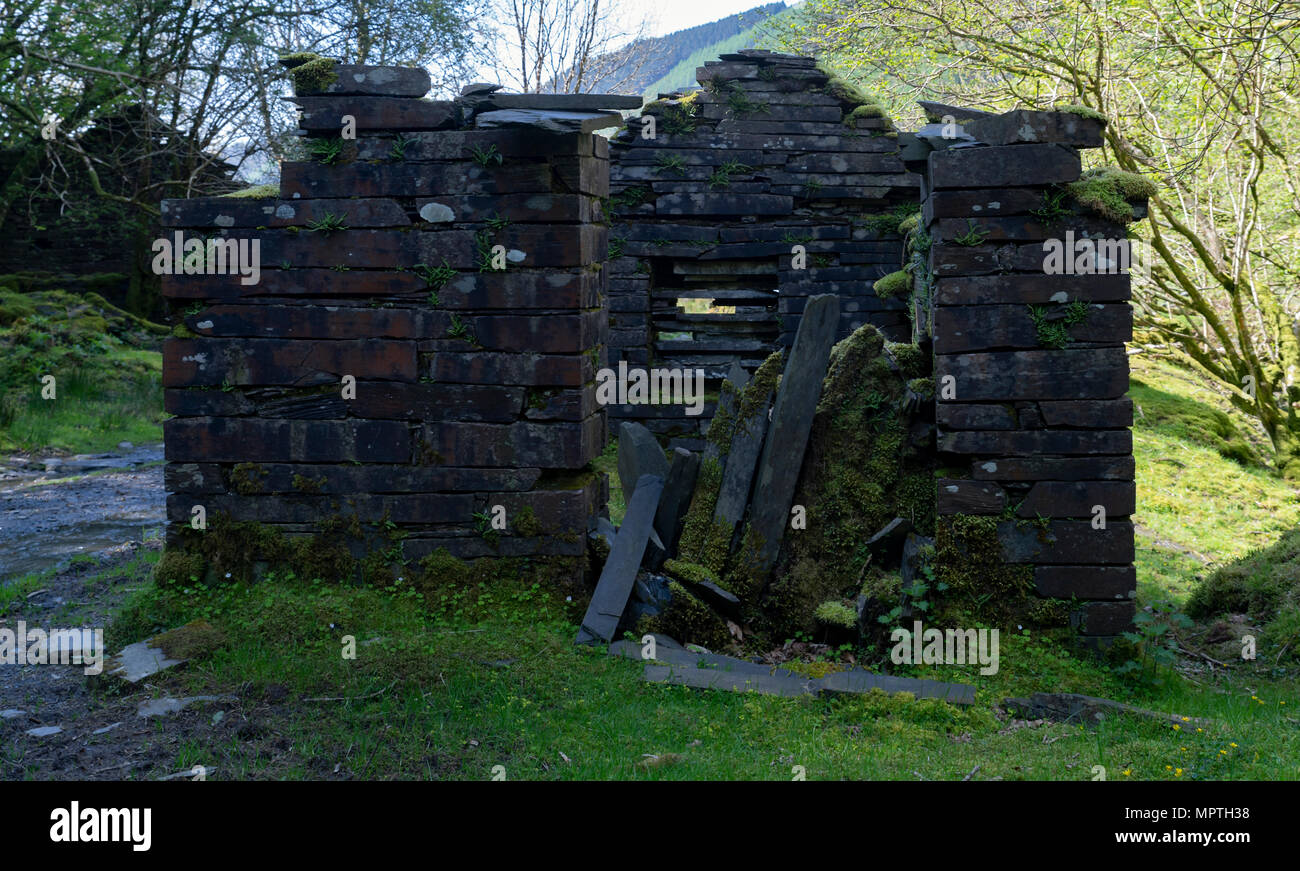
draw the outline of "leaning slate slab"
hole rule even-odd
[[[646,475],[654,476],[666,481],[670,472],[670,466],[662,448],[652,433],[644,426],[635,422],[625,421],[620,425],[618,439],[617,471],[625,500],[630,500],[640,477]]]
[[[839,296],[831,294],[818,294],[808,299],[781,381],[757,473],[750,513],[750,528],[757,551],[754,555],[758,578],[765,583],[779,552],[816,408],[819,400],[831,350],[839,325]]]
[[[681,448],[676,448],[669,469],[663,493],[656,511],[654,526],[667,553],[675,553],[677,543],[694,490],[701,462],[699,455]]]
[[[731,433],[724,431],[732,418],[740,394],[750,380],[749,372],[742,367],[738,361],[733,361],[722,386],[718,405],[708,431],[709,440],[705,443],[704,460],[720,458],[721,450],[718,440],[725,438],[729,442]]]
[[[585,644],[610,641],[616,633],[619,622],[626,607],[652,531],[653,518],[663,487],[663,478],[644,474],[636,483],[635,491],[629,501],[625,516],[603,568],[590,604],[578,633],[576,643]]]
[[[770,389],[761,397],[745,397],[756,400],[751,405],[753,410],[746,419],[737,421],[723,471],[723,475],[713,517],[714,522],[725,524],[732,532],[743,519],[755,472],[769,424],[768,416],[771,394]],[[735,414],[739,415],[741,407],[739,403]]]

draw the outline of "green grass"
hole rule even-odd
[[[1300,490],[1274,475],[1258,458],[1267,452],[1260,436],[1252,431],[1251,423],[1232,410],[1217,396],[1172,366],[1135,360],[1131,396],[1135,404],[1134,449],[1137,471],[1138,512],[1133,520],[1150,533],[1137,535],[1137,564],[1139,592],[1145,599],[1166,592],[1183,602],[1198,576],[1206,575],[1211,568],[1241,557],[1253,549],[1273,544],[1289,529],[1300,526]],[[1244,464],[1225,455],[1252,459]]]
[[[1173,684],[1159,693],[1137,691],[1100,666],[1076,659],[1047,637],[1004,634],[1000,674],[984,678],[956,668],[917,668],[912,674],[974,682],[978,704],[967,708],[881,695],[835,699],[781,699],[750,694],[714,693],[644,684],[640,665],[572,644],[575,627],[563,607],[538,591],[475,606],[488,619],[475,620],[426,606],[412,590],[340,587],[280,578],[258,584],[135,593],[109,631],[110,648],[202,616],[231,636],[228,645],[169,679],[168,693],[210,693],[237,688],[255,698],[272,683],[288,690],[290,701],[269,726],[294,749],[270,758],[237,741],[209,749],[206,764],[216,764],[225,778],[315,778],[341,764],[352,778],[490,779],[494,765],[504,766],[508,779],[791,779],[793,766],[804,766],[808,779],[959,779],[979,765],[979,778],[1091,780],[1093,764],[1107,765],[1109,779],[1296,778],[1296,732],[1284,718],[1296,704],[1295,680],[1225,681],[1211,693]],[[1204,732],[1126,716],[1108,721],[1100,732],[1063,724],[1012,729],[994,713],[1002,698],[1044,689],[1081,691],[1212,720]],[[647,768],[637,765],[648,754],[678,754],[679,762]],[[356,660],[342,659],[340,637],[348,633],[358,640]]]
[[[80,296],[57,290],[22,294],[0,287],[0,450],[60,450],[74,452],[108,451],[123,440],[140,443],[161,441],[162,399],[160,341],[167,328],[138,319],[92,294]],[[54,376],[54,397],[43,397],[44,376]]]

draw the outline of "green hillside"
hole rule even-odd
[[[743,30],[699,47],[673,66],[659,78],[648,85],[642,93],[647,99],[655,99],[659,93],[696,86],[696,70],[707,61],[717,60],[720,54],[734,52],[748,48],[765,47],[762,30],[769,17],[782,18],[790,14],[791,9],[785,9],[779,4],[769,4],[732,17],[746,26]]]

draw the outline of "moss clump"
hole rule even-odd
[[[180,660],[196,659],[210,654],[225,643],[226,637],[222,632],[205,619],[198,619],[177,628],[153,637],[148,642],[150,646],[160,648],[168,658]]]
[[[834,599],[823,602],[814,610],[814,619],[821,624],[848,629],[853,629],[856,625],[856,615],[853,608],[842,600]]]
[[[722,464],[717,458],[707,458],[702,461],[693,496],[686,517],[678,549],[679,556],[683,561],[701,565],[716,576],[720,576],[725,570],[731,541],[732,529],[724,523],[714,522],[713,517],[722,478]]]
[[[933,378],[925,377],[927,378],[915,378],[908,381],[907,386],[912,392],[921,397],[928,400],[933,400],[935,395],[935,383]]]
[[[718,575],[701,565],[674,559],[664,561],[663,570],[670,577],[698,584],[711,583],[720,586]]]
[[[1132,202],[1148,199],[1159,191],[1155,183],[1140,175],[1111,167],[1102,167],[1085,171],[1079,179],[1066,185],[1065,189],[1079,205],[1107,219],[1120,223],[1128,223],[1134,220]]]
[[[1300,528],[1287,531],[1273,546],[1254,550],[1245,556],[1215,570],[1196,587],[1187,601],[1186,610],[1190,616],[1201,619],[1227,614],[1248,614],[1255,620],[1265,623],[1272,621],[1283,611],[1300,604]]]
[[[732,637],[724,621],[702,602],[696,598],[681,584],[675,581],[669,581],[671,600],[667,608],[657,616],[642,618],[638,623],[636,632],[638,636],[647,633],[664,634],[683,644],[694,643],[716,651],[730,646]]]
[[[879,279],[873,283],[873,289],[879,298],[886,299],[898,297],[906,294],[910,288],[912,282],[910,273],[905,270],[898,270]]]
[[[289,68],[289,75],[293,82],[295,94],[302,94],[322,92],[338,80],[334,60],[313,55],[312,58],[296,64]]]
[[[260,199],[275,198],[279,196],[279,186],[276,184],[264,184],[250,187],[237,191],[221,195],[223,198],[240,199]]]
[[[738,423],[746,421],[762,410],[762,406],[777,391],[784,365],[784,351],[778,350],[767,357],[744,388],[737,404],[736,415]],[[723,454],[729,453],[729,443]]]
[[[900,373],[907,379],[925,377],[930,372],[930,360],[917,344],[886,342],[885,347],[886,352],[895,363]]]
[[[865,104],[874,104],[874,99],[866,92],[854,84],[836,75],[831,75],[830,80],[822,87],[822,91],[826,94],[845,103],[861,106]]]
[[[201,553],[168,547],[153,570],[153,578],[159,587],[173,586],[182,586],[202,580],[205,575],[207,564]]]
[[[312,52],[296,52],[279,56],[278,60],[281,65],[289,69],[295,68],[311,61],[321,59],[319,54]]]
[[[852,126],[857,120],[876,118],[886,118],[886,113],[883,107],[873,103],[867,103],[869,104],[859,105],[850,112],[846,114],[842,122],[846,126]]]
[[[907,384],[909,369],[929,363],[915,346],[890,346],[916,350],[914,361],[903,354],[905,366],[896,366],[886,352],[886,341],[876,328],[867,324],[833,347],[794,501],[807,509],[807,529],[787,531],[781,557],[763,605],[764,615],[776,637],[814,629],[816,604],[832,599],[856,597],[871,557],[865,543],[895,517],[907,518],[922,535],[933,530],[933,457],[913,445],[909,435],[910,417]]]
[[[1082,117],[1098,120],[1104,123],[1108,123],[1108,117],[1102,113],[1088,106],[1076,104],[1066,104],[1053,107],[1054,111],[1068,113],[1078,115]]]
[[[542,524],[537,518],[532,506],[526,506],[515,513],[512,524],[515,531],[522,536],[533,537],[540,535],[542,531]]]
[[[939,518],[936,524],[934,567],[936,581],[947,584],[935,615],[947,625],[970,626],[980,623],[998,627],[1029,624],[1038,625],[1030,616],[1040,601],[1034,594],[1033,565],[1004,563],[1002,545],[998,533],[999,518],[992,516],[950,515]],[[1054,616],[1040,611],[1039,616]]]
[[[185,324],[179,323],[173,327],[171,333],[174,338],[195,338],[199,336],[189,329]]]
[[[327,476],[323,475],[318,478],[314,479],[298,474],[293,474],[291,481],[291,485],[295,490],[308,493],[318,493],[322,492],[323,487],[328,481]]]
[[[235,465],[231,473],[231,485],[236,492],[242,495],[254,495],[263,492],[264,488],[262,480],[268,473],[264,468],[255,463],[242,463]]]
[[[363,537],[357,518],[328,518],[320,524],[321,533],[292,538],[273,527],[250,521],[235,521],[222,511],[209,518],[208,530],[183,529],[177,555],[169,561],[166,553],[155,573],[155,580],[162,586],[187,583],[196,565],[204,567],[207,573],[199,577],[214,582],[251,582],[264,570],[292,571],[299,577],[332,582],[355,578],[357,563],[344,541],[346,533],[357,539]]]

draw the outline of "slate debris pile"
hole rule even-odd
[[[165,346],[166,474],[172,541],[195,505],[294,533],[309,533],[323,517],[355,515],[366,528],[387,521],[406,534],[402,555],[414,561],[441,547],[464,559],[485,556],[584,555],[587,524],[607,498],[605,480],[588,469],[606,441],[605,416],[594,400],[594,372],[605,363],[604,259],[609,235],[597,219],[608,189],[607,142],[589,133],[628,97],[507,95],[496,86],[471,86],[459,101],[427,101],[428,74],[416,69],[335,64],[333,81],[297,90],[304,159],[284,162],[278,196],[163,201],[164,233],[260,242],[261,275],[257,284],[241,284],[241,275],[165,275],[162,287],[182,325]],[[504,506],[508,527],[488,537],[479,516]],[[347,377],[355,378],[355,399],[343,394]],[[343,138],[349,121],[355,122],[355,138]]]
[[[810,295],[832,293],[840,296],[839,338],[869,321],[892,338],[905,338],[910,329],[902,301],[881,299],[872,290],[873,281],[900,268],[903,247],[890,211],[917,201],[918,178],[902,166],[893,124],[849,88],[817,68],[814,59],[750,49],[707,63],[696,72],[703,90],[668,95],[647,105],[611,142],[610,360],[628,365],[702,368],[715,389],[735,360],[753,372],[775,346],[790,346]],[[699,451],[714,407],[711,403],[700,417],[688,417],[679,405],[610,406],[611,419],[635,419],[678,446]],[[710,300],[732,312],[686,312],[682,300]],[[806,247],[806,269],[793,269],[792,246]]]

